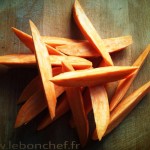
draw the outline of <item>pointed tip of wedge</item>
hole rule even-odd
[[[92,140],[98,140],[98,138],[96,130],[96,128],[93,132],[92,136]]]
[[[29,20],[29,24],[34,24],[32,20],[30,18]]]
[[[14,126],[14,128],[18,128],[22,126],[24,124],[18,120],[18,116],[17,116]]]
[[[79,3],[79,1],[77,0],[75,0],[74,3]]]
[[[36,26],[33,21],[29,19],[29,21],[30,27],[35,29],[38,30]]]
[[[48,81],[54,82],[55,80],[55,78],[53,77]]]
[[[17,30],[15,27],[11,27],[11,29],[14,30],[12,31]]]
[[[78,10],[78,8],[82,10],[83,11],[80,4],[78,0],[75,0],[74,2],[73,9],[75,12],[77,8]]]
[[[16,34],[20,32],[21,32],[21,31],[14,27],[11,27],[12,31]]]
[[[53,120],[55,117],[55,109],[51,110],[51,108],[49,108],[49,112],[51,120]]]
[[[27,100],[27,96],[26,98],[24,93],[22,93],[18,99],[16,103],[18,105],[23,103]]]
[[[37,28],[36,27],[32,20],[29,19],[30,28],[31,27]]]
[[[11,27],[12,31],[19,37],[20,37],[20,34],[24,33],[24,32],[14,27]]]

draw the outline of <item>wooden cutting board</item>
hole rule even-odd
[[[12,144],[24,144],[27,149],[35,149],[41,147],[35,144],[41,144],[41,146],[49,143],[51,149],[65,149],[57,144],[63,145],[66,140],[67,145],[66,149],[82,149],[79,147],[71,146],[72,143],[77,144],[79,143],[77,135],[74,129],[71,129],[68,122],[70,115],[69,113],[41,132],[37,132],[36,129],[38,122],[44,114],[42,114],[27,125],[18,129],[13,128],[19,107],[15,104],[25,86],[28,84],[37,73],[36,69],[19,68],[15,69],[10,69],[0,66],[0,149],[13,149]],[[74,22],[72,15],[72,10],[73,0],[0,0],[0,55],[15,53],[26,53],[30,52],[16,37],[11,30],[11,27],[15,27],[24,31],[30,34],[29,19],[30,19],[36,24],[42,35],[65,37],[77,39],[84,39],[84,38]],[[131,65],[150,42],[150,0],[80,0],[80,2],[87,15],[100,35],[104,38],[114,37],[126,35],[132,35],[134,43],[126,49],[126,50],[113,55],[112,57],[116,65]],[[112,132],[104,138],[101,142],[88,140],[90,141],[84,149],[86,150],[131,150],[150,150],[150,129],[149,131],[150,124],[150,95],[147,95],[125,120]],[[128,94],[146,82],[150,79],[150,56],[146,61],[139,74],[135,80],[128,93]]]

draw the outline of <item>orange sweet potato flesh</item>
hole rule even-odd
[[[99,86],[89,87],[91,97],[92,105],[94,116],[96,126],[96,130],[98,137],[99,140],[101,140],[103,136],[104,135],[106,130],[109,123],[110,114],[109,109],[109,105],[108,98],[106,90],[103,85],[97,85]]]
[[[89,128],[88,119],[84,109],[83,96],[82,98],[81,88],[79,87],[75,87],[71,88],[67,87],[66,90],[67,99],[73,116],[75,123],[78,135],[79,135],[79,138],[82,146],[85,146],[86,142],[87,143],[89,132]],[[62,61],[62,69],[64,72],[68,71],[72,71],[74,70],[72,66],[64,61],[63,63]]]
[[[70,44],[59,46],[58,46],[55,48],[65,54],[72,56],[76,56],[88,58],[86,57],[99,57],[100,55],[100,53],[95,50],[92,45],[88,42],[79,42],[81,43]],[[106,46],[106,51],[107,49],[109,53],[112,53],[120,50],[132,44],[132,37],[130,36],[124,36],[122,37],[113,38],[103,39],[103,40]]]
[[[65,86],[72,86],[76,87],[83,86],[91,86],[103,84],[109,82],[111,82],[122,79],[126,77],[135,71],[138,67],[120,66],[108,66],[110,67],[105,67],[90,69],[75,71],[63,73],[56,76],[52,78],[51,79],[52,82],[58,85]]]
[[[30,52],[33,52],[34,54],[35,50],[33,41],[32,36],[29,35],[25,33],[20,30],[16,29],[17,28],[12,27],[12,29],[16,35],[26,46],[27,47],[32,51]],[[58,51],[54,48],[46,44],[46,48],[48,49],[49,54],[56,55],[64,55],[62,53]]]
[[[108,52],[108,50],[106,51],[107,48],[106,47],[104,42],[98,34],[94,27],[86,15],[79,3],[78,0],[75,0],[75,2],[73,8],[73,15],[76,22],[78,26],[83,34],[88,40],[92,46],[96,49],[99,54],[100,52],[100,54],[108,66],[113,66],[113,62]]]
[[[42,81],[42,85],[44,90],[45,97],[47,102],[50,115],[52,119],[55,117],[55,111],[57,99],[56,101],[56,95],[53,83],[49,81],[52,77],[52,70],[51,63],[49,61],[49,54],[45,45],[41,39],[40,34],[38,30],[32,21],[28,22],[30,23],[31,30],[34,44],[35,48],[35,52],[36,60],[38,65],[40,76]]]
[[[85,40],[78,40],[66,38],[57,37],[43,36],[42,35],[42,40],[47,44],[53,47],[55,47],[63,45],[67,45],[79,43],[85,42]]]
[[[98,85],[90,87],[89,88],[90,94],[92,105],[94,117],[95,122],[96,126],[96,130],[98,137],[99,140],[101,140],[106,130],[109,123],[110,114],[109,109],[109,104],[107,92],[104,86],[104,85],[100,84],[102,85]],[[105,67],[105,65],[106,65],[104,60],[103,58],[104,64],[104,65],[100,64],[98,65],[101,67]]]
[[[147,46],[147,47],[137,59],[133,64],[133,66],[139,66],[139,67],[136,72],[132,77],[124,79],[120,81],[119,82],[116,90],[115,93],[112,98],[110,102],[110,111],[112,111],[118,104],[121,100],[128,90],[133,81],[137,75],[139,71],[147,57],[150,51],[150,45]]]
[[[150,92],[150,81],[148,82],[136,90],[128,96],[122,100],[112,112],[111,111],[109,125],[105,134],[106,136],[109,133],[119,125],[124,119],[134,108],[142,99],[144,96]],[[97,139],[97,135],[96,132],[94,132],[93,137],[94,141],[95,140]]]
[[[30,99],[30,95],[31,97],[38,89],[42,87],[41,79],[40,76],[36,76],[25,88],[21,94],[17,102],[19,104],[25,102],[29,97]],[[54,67],[56,68],[52,68],[53,77],[54,76],[55,76],[61,73],[62,71],[61,67]]]
[[[23,105],[20,109],[17,116],[15,124],[15,128],[19,127],[27,123],[37,116],[39,114],[47,107],[47,103],[46,102],[44,93],[42,88],[40,88],[31,96],[30,97]],[[63,87],[55,86],[56,96],[58,97],[64,92],[64,88]]]
[[[44,92],[40,89],[41,90],[36,91],[23,105],[20,109],[17,115],[16,121],[15,124],[15,126],[13,127],[17,128],[27,123],[35,117],[33,116],[37,116],[35,115],[39,113],[41,112],[46,108],[46,104],[44,96]],[[38,113],[37,112],[38,110]]]
[[[35,66],[36,64],[36,60],[34,55],[32,54],[10,54],[12,55],[8,55],[0,56],[0,64],[16,67],[17,66],[24,66],[28,67]],[[65,60],[66,61],[72,65],[75,69],[83,69],[90,68],[92,66],[92,62],[89,61],[83,58],[71,56],[62,56],[50,55],[48,61],[49,59],[49,61],[53,67],[57,66],[61,66],[62,65],[61,62]]]

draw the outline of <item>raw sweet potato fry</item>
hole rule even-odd
[[[45,109],[46,105],[44,94],[44,93],[41,89],[37,91],[23,104],[23,105],[20,109],[17,115],[16,121],[15,124],[15,126],[13,127],[17,128],[27,123],[31,120],[39,113],[43,111]],[[35,104],[37,105],[34,105]],[[38,110],[38,113],[37,112]]]
[[[36,76],[25,88],[21,94],[21,96],[19,98],[17,103],[19,104],[24,102],[31,96],[40,88],[42,87],[42,84],[40,76]],[[54,67],[56,68],[52,68],[53,77],[54,76],[55,76],[61,73],[62,71],[61,67]]]
[[[148,45],[146,49],[143,52],[137,59],[134,63],[133,66],[139,66],[139,67],[136,72],[132,77],[121,80],[118,85],[114,95],[113,96],[110,102],[110,111],[112,111],[117,105],[121,100],[128,90],[133,81],[137,75],[139,71],[147,57],[150,51],[150,45]]]
[[[136,90],[128,96],[121,101],[115,108],[112,112],[111,112],[109,125],[105,134],[106,136],[109,133],[121,123],[124,119],[133,109],[142,99],[146,94],[150,92],[150,81],[148,82]],[[97,138],[96,130],[95,130],[93,135],[93,139],[96,140]]]
[[[67,99],[73,116],[75,123],[78,135],[79,135],[79,138],[82,146],[83,146],[87,143],[89,131],[89,128],[88,119],[84,109],[83,99],[81,91],[81,88],[79,87],[75,87],[77,88],[73,87],[71,88],[67,87],[66,90]],[[74,70],[72,66],[64,61],[63,63],[62,61],[62,69],[65,73],[67,71],[72,71]]]
[[[30,24],[32,35],[35,48],[35,52],[36,60],[37,61],[40,75],[41,76],[42,84],[44,91],[45,96],[48,106],[48,110],[49,108],[50,115],[52,119],[55,117],[55,110],[57,99],[56,101],[56,96],[54,86],[55,85],[51,82],[48,81],[52,78],[52,70],[51,63],[49,61],[49,55],[46,47],[44,43],[42,42],[39,31],[38,30],[32,21],[30,21]]]
[[[33,53],[35,48],[34,47],[32,36],[29,35],[22,31],[17,29],[17,28],[12,27],[12,30],[15,34],[21,41],[22,42],[23,42]]]
[[[83,98],[84,102],[84,103],[85,114],[89,115],[87,114],[92,110],[92,106],[90,94],[88,87],[87,89],[86,87],[82,93]],[[71,127],[71,128],[75,128],[75,123],[73,118],[72,116],[69,122]]]
[[[44,93],[42,88],[39,88],[23,105],[20,109],[18,113],[15,125],[15,128],[19,127],[30,121],[34,118],[40,113],[47,107],[47,103],[46,102]],[[58,97],[64,92],[64,88],[62,87],[60,87],[55,85],[56,97]]]
[[[120,66],[111,66],[107,67],[104,67],[92,69],[81,70],[64,73],[58,75],[50,79],[50,80],[56,84],[63,86],[89,86],[103,84],[109,82],[111,82],[122,79],[135,71],[138,67]]]
[[[85,42],[85,40],[78,40],[66,38],[57,37],[43,36],[42,35],[42,40],[47,44],[53,47],[64,45],[68,45],[73,44]]]
[[[96,57],[100,56],[100,52],[99,54],[92,46],[89,42],[79,42],[81,43],[70,44],[59,46],[56,47],[56,49],[61,51],[63,53],[71,56],[86,57],[84,58],[89,57]],[[132,37],[130,36],[122,36],[124,37],[111,38],[107,39],[103,39],[104,42],[109,53],[115,52],[120,50],[130,45],[131,43],[132,45]]]
[[[109,105],[107,93],[105,87],[101,85],[96,85],[98,86],[89,87],[91,97],[93,112],[96,126],[96,130],[98,137],[99,140],[101,140],[103,136],[104,135],[106,130],[109,123],[110,114],[109,109]]]
[[[86,15],[79,3],[78,0],[75,0],[75,2],[73,8],[73,15],[76,22],[78,26],[83,34],[97,51],[102,57],[108,66],[113,66],[113,62],[108,52],[108,50],[106,51],[107,48],[106,47],[104,42],[98,34],[94,27]]]
[[[34,53],[35,51],[34,45],[33,41],[32,36],[29,35],[25,33],[20,30],[16,29],[17,28],[12,27],[12,29],[16,35],[29,49]],[[49,54],[56,55],[62,55],[64,54],[58,51],[54,48],[46,44],[46,48],[48,49]]]
[[[104,85],[100,84],[102,85],[98,85],[90,87],[89,88],[91,100],[93,111],[96,128],[96,130],[98,137],[98,139],[101,140],[107,128],[109,121],[110,116],[109,109],[109,105],[107,93],[105,88]],[[103,50],[107,51],[106,47],[103,47]],[[108,65],[105,60],[103,58],[103,60],[107,66]],[[105,67],[105,65],[103,66],[99,66],[101,67]]]
[[[10,54],[12,55],[8,55],[0,56],[0,64],[11,66],[29,66],[29,67],[37,65],[36,64],[36,60],[34,55],[32,54]],[[53,55],[49,56],[49,59],[48,59],[52,66],[61,66],[61,62],[65,60],[66,61],[72,65],[75,69],[83,69],[90,68],[92,66],[92,62],[89,61],[83,58],[71,56],[60,56]]]

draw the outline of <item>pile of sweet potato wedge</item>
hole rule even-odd
[[[70,125],[76,128],[79,139],[82,146],[86,144],[89,138],[89,126],[88,115],[92,110],[95,122],[95,129],[93,132],[92,139],[96,140],[97,139],[101,140],[104,136],[111,132],[114,128],[118,126],[121,122],[150,90],[150,80],[146,83],[126,97],[124,97],[130,86],[137,75],[148,55],[150,50],[150,46],[149,44],[137,59],[132,66],[115,66],[111,57],[111,53],[121,50],[132,44],[132,36],[126,36],[106,39],[102,39],[93,26],[77,0],[75,0],[73,7],[73,16],[76,23],[86,39],[87,40],[76,40],[57,37],[41,36],[37,28],[32,21],[29,21],[32,35],[31,36],[15,28],[12,28],[13,31],[20,40],[31,50],[32,54],[13,54],[2,56],[0,56],[0,64],[10,66],[36,66],[40,73],[25,87],[18,101],[18,104],[23,103],[18,113],[16,120],[15,127],[19,127],[29,122],[38,115],[45,109],[48,108],[49,112],[41,121],[38,126],[37,130],[43,129],[70,110],[72,114],[70,121]],[[108,84],[115,81],[118,81],[118,85],[112,99],[109,100],[108,96],[109,88],[114,88]],[[98,65],[93,67],[93,62],[88,58],[100,58],[101,60]]]

